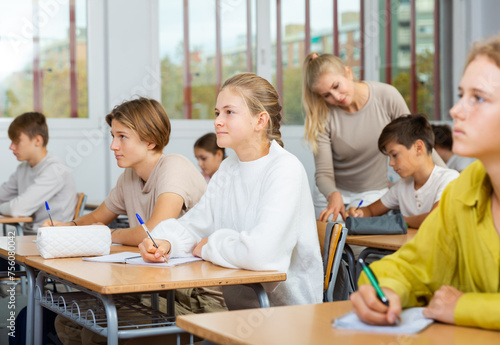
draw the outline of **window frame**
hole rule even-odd
[[[47,118],[47,122],[50,129],[51,136],[64,137],[74,137],[76,133],[85,130],[98,128],[107,130],[107,124],[104,123],[104,116],[108,97],[107,92],[108,81],[106,77],[107,63],[106,53],[107,39],[107,31],[105,19],[107,15],[107,8],[106,3],[98,0],[86,0],[86,6],[87,50],[86,54],[87,62],[88,115],[87,118],[78,118],[74,117],[64,118]],[[10,124],[14,118],[10,117],[0,117],[0,133],[6,133]],[[34,110],[40,111],[39,104],[35,105],[35,84],[34,86]],[[33,61],[40,58],[40,51],[37,57],[34,53]],[[68,5],[74,4],[75,0],[68,0]],[[76,35],[76,25],[72,25],[74,29]],[[77,136],[85,137],[85,133]],[[35,67],[33,72],[35,77],[36,72]],[[37,0],[32,0],[34,4]],[[68,128],[72,132],[67,132]],[[43,104],[41,110],[43,113]]]

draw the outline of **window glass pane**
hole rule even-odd
[[[393,28],[392,33],[392,49],[394,52],[392,55],[393,59],[392,64],[392,85],[396,87],[405,99],[409,109],[411,109],[410,102],[411,95],[410,90],[411,83],[410,78],[411,56],[410,52],[411,38],[410,22],[411,14],[411,8],[408,0],[397,0],[392,15],[392,24]],[[381,35],[385,35],[385,31]]]
[[[360,2],[351,0],[338,0],[338,19],[339,41],[339,54],[344,63],[351,68],[354,74],[355,78],[359,78],[360,70],[360,55],[355,53],[360,46]]]
[[[256,0],[251,0],[251,19],[252,23],[251,27],[252,45],[252,71],[254,72],[256,71],[257,57],[257,43],[256,39],[257,35],[257,27],[256,12],[257,14],[256,5]]]
[[[78,88],[78,78],[72,87],[71,80],[71,66],[70,51],[72,43],[70,39],[70,0],[55,2],[50,7],[47,2],[38,1],[38,18],[34,17],[34,24],[38,19],[40,46],[40,70],[42,103],[42,111],[47,117],[66,118],[70,117],[71,111],[71,87]],[[82,68],[86,70],[86,62],[79,67],[77,62],[86,61],[86,49],[82,49],[82,45],[86,47],[86,13],[85,2],[75,6],[75,24],[85,25],[76,29],[76,40],[75,44],[76,54],[77,71]],[[85,110],[87,101],[84,94],[82,101]],[[78,114],[78,117],[87,117],[87,113]],[[86,81],[81,87],[86,87]],[[78,99],[80,94],[76,92]],[[78,15],[77,11],[83,12]],[[80,110],[83,105],[79,104]]]
[[[77,86],[78,90],[78,117],[88,117],[88,99],[87,54],[87,12],[86,8],[87,4],[87,0],[76,0],[76,38],[77,42],[76,49]]]
[[[44,12],[40,2],[38,7],[39,11],[39,23],[40,28],[39,32],[40,44],[40,73],[42,88],[42,102],[43,112],[50,117],[69,117],[70,111],[70,60],[69,56],[70,52],[69,37],[69,3],[65,2],[50,16]]]
[[[417,111],[426,114],[430,120],[434,117],[434,92],[433,88],[434,84],[434,8],[434,0],[420,0],[416,2],[416,34],[417,74]]]
[[[24,112],[33,111],[33,31],[30,22],[32,15],[32,0],[19,0],[17,1],[0,1],[0,116],[7,117],[14,117]]]
[[[161,101],[170,119],[180,119],[184,118],[183,74],[184,69],[183,6],[183,0],[179,1],[159,1],[159,39],[160,41],[159,46],[161,65],[162,92],[162,97]]]
[[[234,74],[245,72],[247,71],[247,1],[220,1],[221,23],[221,35],[222,57],[222,82]]]
[[[333,1],[315,0],[310,0],[310,13],[311,51],[321,53],[333,53]]]
[[[70,37],[70,1],[39,2],[36,8],[32,0],[15,1],[4,1],[0,2],[0,66],[0,108],[3,116],[16,116],[27,111],[33,111],[37,103],[34,98],[38,96],[38,108],[48,117],[69,118],[71,113],[71,87],[75,88],[74,116],[88,117],[87,81],[87,39],[86,0],[75,0],[75,9],[74,32],[76,38],[72,45]],[[75,50],[75,72],[73,82],[71,82],[71,67],[70,50],[72,46]],[[34,79],[39,80],[40,87],[35,86]],[[35,47],[35,42],[40,42]]]
[[[302,76],[302,63],[305,57],[305,0],[289,0],[282,3],[281,10],[282,8],[281,21],[282,25],[281,30],[282,35],[283,81],[283,120],[284,124],[303,124],[303,114],[301,100]]]
[[[209,119],[214,118],[214,107],[216,99],[216,89],[215,60],[216,43],[215,0],[189,0],[189,7],[190,63],[192,86],[192,111],[191,118],[196,119]]]

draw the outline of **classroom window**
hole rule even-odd
[[[14,117],[24,112],[36,110],[51,118],[88,118],[87,65],[87,19],[86,0],[61,0],[52,2],[33,0],[20,0],[16,1],[0,0],[0,71],[0,117]]]
[[[162,89],[162,103],[170,117],[174,119],[213,119],[216,96],[224,80],[235,74],[255,70],[255,35],[256,29],[252,22],[253,17],[255,22],[255,0],[230,1],[216,0],[178,0],[174,1],[159,1],[160,46]]]
[[[441,94],[441,88],[439,75],[441,66],[440,62],[436,63],[436,59],[439,55],[439,27],[436,28],[439,8],[439,0],[379,0],[379,5],[385,18],[390,18],[390,23],[385,20],[380,20],[380,54],[382,58],[380,77],[381,81],[389,82],[395,86],[403,96],[409,108],[412,113],[418,112],[426,114],[430,120],[441,120],[440,108]]]
[[[303,112],[301,100],[302,80],[302,63],[306,55],[313,51],[320,53],[332,53],[340,56],[347,65],[351,66],[357,77],[361,77],[362,69],[361,34],[361,1],[343,0],[326,1],[322,0],[277,0],[271,2],[271,28],[276,28],[271,32],[273,61],[277,62],[273,67],[273,83],[281,97],[283,104],[284,124],[303,125]]]

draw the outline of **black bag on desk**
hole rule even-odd
[[[395,215],[372,217],[346,217],[345,225],[348,230],[348,235],[392,235],[407,234],[407,227],[403,214],[397,214]]]

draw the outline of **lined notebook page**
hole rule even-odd
[[[411,308],[403,310],[400,316],[401,320],[399,325],[389,326],[377,326],[369,325],[361,321],[353,311],[338,318],[333,321],[333,327],[341,329],[347,329],[383,333],[417,333],[429,326],[435,320],[425,318],[422,313],[424,308]]]
[[[186,263],[203,260],[202,259],[194,256],[184,257],[173,257],[169,258],[168,263],[155,263],[145,262],[142,258],[139,253],[129,252],[122,252],[118,253],[95,257],[85,257],[82,259],[86,261],[103,262],[122,263],[143,265],[161,267],[170,267]]]

